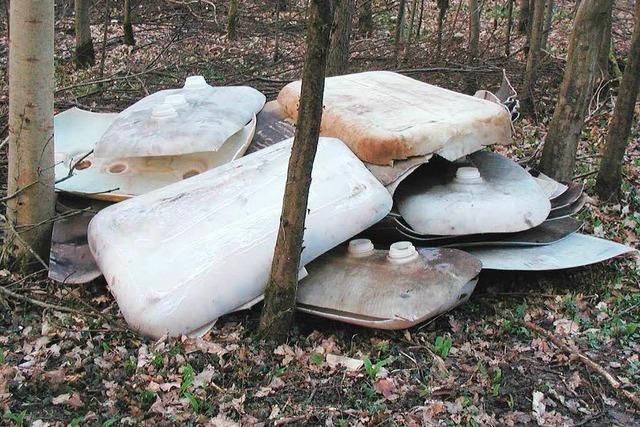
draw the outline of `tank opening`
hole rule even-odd
[[[89,168],[92,166],[92,162],[90,160],[86,159],[76,163],[74,167],[75,170],[84,170]]]
[[[114,174],[118,174],[122,173],[127,170],[127,165],[123,163],[114,163],[108,167],[108,172]]]

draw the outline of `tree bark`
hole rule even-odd
[[[396,23],[395,35],[394,58],[397,60],[399,52],[403,43],[404,31],[405,12],[406,0],[399,0],[399,6],[398,13]]]
[[[438,0],[437,2],[438,10],[439,8],[437,27],[437,50],[438,58],[441,54],[442,40],[442,36],[443,26],[447,11],[449,7],[449,0]]]
[[[548,43],[548,38],[551,31],[552,27],[554,12],[554,0],[548,0],[547,3],[546,8],[545,21],[541,45],[541,50],[546,50]]]
[[[237,40],[237,20],[238,4],[238,0],[229,0],[229,6],[227,20],[227,36],[229,40]]]
[[[468,63],[469,66],[474,66],[478,58],[479,44],[480,26],[481,12],[478,0],[469,0],[469,11],[470,15],[469,22]],[[477,79],[475,73],[467,73],[465,93],[472,94],[477,90]]]
[[[617,199],[622,182],[622,166],[633,119],[635,106],[640,86],[640,1],[636,1],[635,10],[635,26],[631,41],[630,51],[615,105],[612,119],[609,126],[606,143],[604,150],[596,183],[596,191],[602,200]]]
[[[521,0],[519,11],[518,33],[523,34],[527,34],[529,30],[530,10],[530,0]]]
[[[511,35],[513,24],[513,8],[514,0],[508,0],[507,7],[507,22],[505,38],[505,57],[509,57],[511,53]]]
[[[418,20],[418,24],[416,34],[417,41],[420,37],[422,33],[421,32],[423,23],[424,13],[425,0],[421,0],[420,3],[420,11]]]
[[[569,47],[566,66],[558,100],[545,142],[540,166],[543,172],[557,180],[567,181],[572,178],[575,165],[576,152],[588,106],[592,93],[595,79],[598,74],[600,55],[601,41],[606,29],[606,20],[611,0],[582,0],[576,15]]]
[[[55,214],[53,122],[54,50],[54,0],[13,0],[10,6],[11,30],[9,56],[10,68],[9,133],[8,195],[13,195],[7,202],[7,224],[5,248],[17,263],[17,269],[24,271],[33,269],[35,259],[48,260],[53,218]]]
[[[282,342],[286,340],[293,318],[295,310],[299,266],[302,247],[311,174],[318,143],[322,113],[326,63],[333,13],[333,2],[328,0],[311,0],[309,22],[307,33],[307,50],[303,71],[298,121],[289,164],[281,218],[270,277],[266,288],[264,304],[260,322],[260,333],[265,337],[274,341]]]
[[[411,14],[409,27],[407,39],[407,43],[409,46],[411,45],[414,29],[418,0],[413,0],[411,6]]]
[[[124,13],[123,20],[124,44],[130,46],[135,46],[135,41],[131,19],[131,0],[124,0],[123,15]]]
[[[331,76],[347,74],[349,66],[350,42],[354,5],[354,0],[334,0],[335,7],[335,11],[327,63],[327,75]]]
[[[373,29],[372,0],[359,0],[358,4],[359,8],[358,27],[360,33],[366,36],[370,35]]]
[[[74,4],[75,16],[75,62],[78,67],[83,68],[95,64],[95,54],[91,34],[89,12],[91,1],[89,0],[75,0]]]
[[[535,116],[534,88],[537,78],[537,70],[540,60],[540,55],[543,27],[544,11],[546,0],[533,0],[533,5],[534,9],[532,22],[530,24],[530,44],[528,53],[524,79],[524,93],[521,100],[522,112],[528,115]]]
[[[606,21],[606,28],[603,36],[601,40],[599,68],[599,72],[603,79],[607,79],[610,77],[609,68],[609,55],[611,47],[612,39],[612,13],[613,3],[612,1],[607,12]]]

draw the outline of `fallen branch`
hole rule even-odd
[[[75,314],[86,316],[91,314],[83,312],[82,311],[67,307],[48,303],[25,296],[11,291],[3,286],[0,286],[0,293],[1,293],[12,298],[27,302],[36,306],[61,312],[65,312]]]
[[[525,321],[524,323],[526,327],[544,337],[550,341],[560,349],[566,353],[576,356],[581,361],[588,367],[603,376],[614,389],[621,392],[640,410],[640,397],[629,391],[621,388],[621,383],[617,378],[603,367],[578,351],[571,348],[561,340],[543,328],[529,321]]]

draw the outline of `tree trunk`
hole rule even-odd
[[[541,168],[543,172],[557,180],[567,181],[572,178],[575,165],[576,152],[589,102],[592,94],[595,79],[598,74],[599,66],[601,41],[606,29],[607,13],[612,0],[582,0],[575,19],[567,57],[567,61],[559,96],[546,138],[541,161]]]
[[[264,304],[260,322],[260,331],[262,335],[271,340],[282,342],[286,340],[295,312],[299,265],[302,247],[309,189],[313,164],[317,148],[322,114],[325,71],[333,13],[333,2],[328,0],[311,0],[307,40],[307,51],[303,71],[298,121],[289,164],[281,218],[270,277],[266,288]]]
[[[420,11],[418,20],[418,24],[416,34],[416,38],[418,41],[421,35],[421,31],[423,23],[424,13],[425,0],[421,0],[420,5]]]
[[[83,68],[95,64],[95,53],[91,35],[89,11],[91,2],[90,0],[75,0],[74,6],[75,12],[75,62],[78,67]]]
[[[469,34],[468,57],[468,65],[471,67],[475,66],[478,58],[479,45],[480,25],[481,12],[478,0],[469,0],[469,11],[470,15],[469,22]],[[472,95],[477,89],[477,80],[474,72],[467,73],[465,92]]]
[[[519,11],[519,15],[518,32],[521,34],[527,34],[529,30],[530,6],[530,0],[521,0]]]
[[[635,26],[631,41],[631,45],[627,62],[615,105],[612,119],[609,126],[606,143],[596,183],[596,191],[602,200],[607,200],[618,196],[622,182],[622,165],[633,119],[635,106],[640,86],[640,1],[636,1],[635,10]]]
[[[229,0],[229,6],[227,20],[227,36],[229,40],[237,40],[237,20],[238,4],[238,0]]]
[[[612,40],[612,14],[613,2],[610,3],[606,18],[606,28],[604,32],[604,35],[601,40],[600,54],[599,67],[599,71],[600,75],[603,79],[607,79],[610,77],[609,68],[609,56]]]
[[[108,32],[110,21],[111,11],[111,7],[110,0],[105,0],[105,4],[104,7],[105,11],[103,27],[102,48],[101,55],[100,70],[99,74],[101,79],[104,75],[106,56],[106,51]]]
[[[359,8],[358,28],[360,33],[366,36],[370,35],[373,29],[372,0],[359,0],[358,4]]]
[[[437,51],[438,57],[441,55],[442,37],[443,26],[447,11],[449,7],[449,0],[438,0],[437,2],[438,10],[439,8],[437,27]]]
[[[528,115],[535,116],[534,85],[535,87],[537,76],[537,70],[540,60],[540,48],[542,39],[544,11],[546,0],[533,0],[533,18],[530,27],[531,35],[523,86],[524,92],[521,100],[522,112]]]
[[[131,19],[131,0],[124,0],[124,6],[123,11],[124,15],[123,19],[124,43],[129,46],[135,46],[135,41]]]
[[[13,0],[10,6],[11,30],[9,56],[10,68],[8,184],[7,221],[5,248],[18,263],[17,268],[23,271],[32,270],[35,260],[48,260],[53,218],[55,214],[53,124],[54,50],[54,0]]]
[[[409,27],[407,39],[407,43],[410,47],[412,40],[413,34],[415,26],[415,21],[417,9],[418,0],[414,0],[412,1],[411,10],[411,14]]]
[[[403,44],[405,13],[406,0],[399,0],[399,7],[396,24],[395,37],[394,58],[397,60],[400,49],[402,44]]]
[[[334,76],[348,73],[349,63],[350,45],[349,45],[352,28],[352,24],[354,5],[354,0],[334,0],[335,8],[334,20],[332,28],[329,53],[327,63],[327,75]]]
[[[547,2],[544,28],[541,45],[541,50],[546,50],[547,48],[549,35],[552,29],[552,25],[554,13],[554,0],[548,0]]]
[[[505,38],[505,56],[509,57],[511,53],[510,48],[511,50],[511,35],[513,24],[513,8],[514,0],[508,0],[507,7],[507,22]]]

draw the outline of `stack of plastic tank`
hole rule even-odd
[[[568,268],[600,261],[635,250],[625,246],[577,233],[583,223],[571,217],[584,206],[587,198],[580,183],[559,183],[533,170],[527,171],[511,159],[482,149],[493,144],[510,144],[512,111],[517,103],[515,93],[505,77],[497,96],[482,90],[473,97],[446,90],[392,72],[367,72],[328,78],[325,86],[322,134],[342,138],[394,197],[394,209],[386,218],[361,235],[382,247],[404,239],[418,246],[463,248],[483,260],[483,268],[534,270]],[[257,137],[284,130],[289,122],[295,123],[301,86],[299,81],[287,85],[280,93],[268,116],[259,116]],[[580,251],[566,250],[571,245],[581,247]]]

